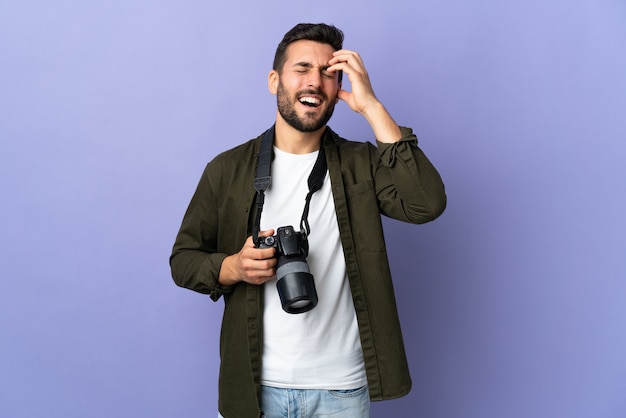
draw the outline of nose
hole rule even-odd
[[[315,69],[313,70],[308,72],[307,85],[307,86],[315,88],[319,88],[321,85],[322,76],[321,71]]]

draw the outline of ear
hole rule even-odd
[[[342,82],[339,82],[338,88],[339,86],[338,90],[335,100],[335,104],[339,103],[340,100],[338,95],[342,88]]]
[[[275,70],[271,70],[268,76],[268,88],[271,94],[276,95],[279,82],[279,75],[277,71]]]

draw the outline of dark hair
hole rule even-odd
[[[336,50],[342,49],[344,35],[342,31],[333,25],[321,24],[300,23],[295,26],[285,34],[282,40],[277,47],[273,63],[273,69],[280,73],[286,60],[286,50],[291,43],[301,40],[309,40],[318,42],[328,44]],[[339,74],[339,81],[341,81],[341,71]]]

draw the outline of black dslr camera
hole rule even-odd
[[[276,235],[267,237],[258,237],[257,247],[262,248],[274,247],[276,251],[277,265],[276,271],[277,281],[277,287],[283,310],[288,313],[294,314],[307,312],[315,307],[318,301],[314,280],[306,261],[309,248],[306,234],[302,232],[296,232],[292,226],[278,227]]]

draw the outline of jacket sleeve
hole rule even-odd
[[[445,188],[439,173],[418,146],[418,140],[410,128],[401,127],[403,137],[397,143],[384,143],[377,141],[379,160],[377,169],[375,174],[376,190],[382,213],[395,219],[413,223],[425,223],[433,220],[444,212],[446,205],[446,199]]]
[[[221,295],[232,292],[232,286],[223,286],[218,283],[219,272],[223,261],[229,254],[218,252],[218,227],[220,227],[219,210],[215,206],[216,199],[214,191],[215,185],[211,183],[215,176],[215,169],[210,162],[205,169],[185,214],[170,257],[170,264],[172,276],[176,285],[209,295],[214,300],[218,300]]]

